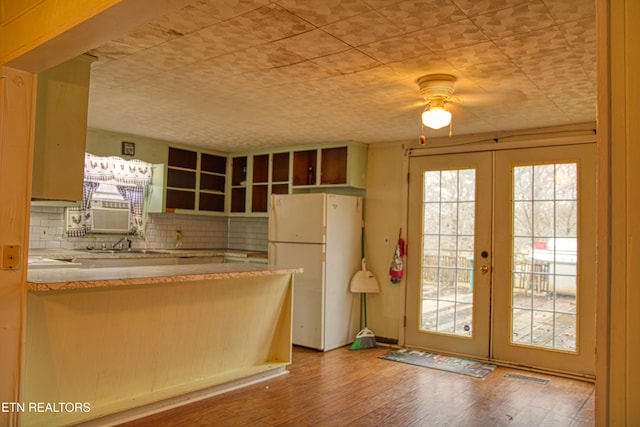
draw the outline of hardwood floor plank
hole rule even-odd
[[[379,346],[375,348],[350,351],[345,347],[324,353],[298,347],[294,347],[292,364],[287,375],[122,424],[123,427],[263,426],[482,426],[594,426],[594,386],[590,383],[500,367],[482,379],[380,359],[378,357],[391,349]],[[517,373],[525,376],[550,380],[547,385],[519,378],[505,378],[506,373]]]

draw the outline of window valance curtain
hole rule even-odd
[[[117,157],[101,157],[86,153],[85,158],[84,178],[85,182],[109,183],[126,186],[136,186],[143,187],[151,182],[152,170],[152,165],[148,163],[135,159],[131,160],[127,160]]]

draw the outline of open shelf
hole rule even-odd
[[[227,161],[226,157],[204,153],[202,153],[201,158],[201,171],[214,173],[222,175],[226,175],[226,163]]]
[[[327,148],[321,149],[321,185],[339,185],[347,183],[347,159],[348,151],[347,147],[337,147],[335,148]]]
[[[168,160],[168,165],[171,166],[195,170],[197,167],[197,152],[193,151],[169,147]]]
[[[225,208],[224,204],[226,180],[227,158],[223,156],[178,148],[168,147],[168,159],[166,175],[166,185],[165,210],[172,213],[177,209],[181,209],[193,211],[224,212]]]
[[[252,201],[251,212],[267,212],[268,208],[268,202],[269,198],[268,191],[268,184],[254,184],[252,187]]]
[[[269,175],[269,157],[268,153],[263,155],[258,155],[253,157],[253,183],[267,183]]]
[[[293,186],[311,185],[316,185],[317,150],[306,150],[304,151],[297,151],[293,153]]]
[[[241,157],[234,157],[232,161],[232,186],[240,186],[244,181],[246,184],[247,166],[247,159],[246,155]]]
[[[195,189],[196,181],[196,172],[194,171],[178,169],[169,168],[167,175],[167,187],[176,188]]]
[[[272,163],[271,182],[289,182],[289,170],[290,156],[289,152],[284,152],[282,153],[274,153]]]
[[[235,187],[230,191],[232,191],[231,196],[231,212],[236,213],[241,213],[245,212],[246,208],[246,187]]]
[[[199,210],[204,211],[223,212],[225,207],[224,206],[224,194],[208,193],[200,192],[199,199]]]
[[[225,178],[224,176],[205,173],[201,173],[200,178],[200,189],[205,190],[214,191],[224,193],[225,189]]]
[[[195,209],[195,191],[185,191],[181,190],[167,189],[166,194],[166,206],[168,210],[175,209],[188,209],[190,210]]]

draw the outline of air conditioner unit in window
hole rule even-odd
[[[95,233],[107,233],[114,234],[130,232],[131,224],[131,217],[130,202],[126,201],[104,200],[93,200],[91,203],[91,214],[89,219],[90,225],[90,232]]]

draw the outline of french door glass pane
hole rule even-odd
[[[577,223],[578,219],[577,180],[577,163],[558,163],[513,167],[513,249],[511,315],[511,343],[548,348],[572,352],[576,352],[577,316],[576,312],[577,292]]]
[[[423,223],[422,250],[422,273],[420,330],[470,337],[472,333],[473,317],[473,267],[475,212],[475,169],[461,169],[457,170],[425,171],[423,180],[424,190],[422,215]]]

